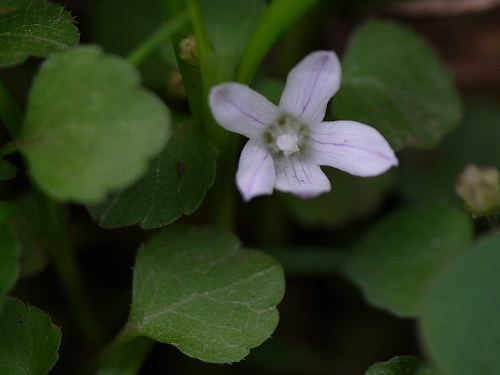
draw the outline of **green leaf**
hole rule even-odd
[[[308,225],[336,226],[345,224],[356,219],[366,218],[380,207],[386,192],[392,184],[393,178],[391,173],[387,173],[373,178],[361,178],[330,168],[325,168],[324,171],[332,183],[332,189],[329,193],[323,194],[313,199],[304,200],[288,194],[282,195],[282,199],[291,213],[302,222]]]
[[[445,375],[469,375],[500,374],[500,317],[499,313],[500,307],[500,237],[496,235],[484,239],[476,244],[471,250],[457,257],[433,279],[423,300],[423,310],[420,329],[424,345],[428,353]]]
[[[79,43],[79,32],[70,13],[64,10],[62,6],[41,0],[2,0],[0,4],[0,67],[7,67],[22,63],[31,55],[38,57],[44,57],[51,53],[64,50]]]
[[[124,189],[95,205],[87,207],[92,216],[101,226],[109,228],[135,224],[139,223],[141,227],[149,229],[167,225],[179,218],[181,214],[192,214],[202,202],[206,191],[212,184],[215,178],[217,150],[210,140],[202,133],[189,124],[175,131],[164,150],[155,158],[151,161],[148,173],[140,180],[131,187]]]
[[[421,296],[430,278],[442,265],[448,259],[466,248],[472,240],[473,236],[472,220],[469,216],[453,209],[439,206],[409,206],[399,210],[375,224],[346,260],[344,272],[360,286],[369,302],[376,306],[387,309],[394,314],[405,317],[411,317],[419,315],[421,307]]]
[[[44,63],[33,84],[28,103],[26,118],[19,142],[21,150],[29,161],[30,173],[37,184],[47,193],[59,200],[72,200],[83,203],[91,203],[103,198],[112,191],[128,186],[147,171],[149,160],[161,151],[169,136],[170,116],[167,107],[153,94],[140,86],[140,76],[136,69],[125,60],[116,56],[106,55],[96,46],[86,46],[55,54]]]
[[[8,297],[3,311],[0,315],[0,373],[11,375],[44,375],[52,368],[58,358],[57,352],[61,339],[61,332],[59,328],[53,325],[49,316],[34,306],[27,306],[21,301],[15,298]]]
[[[19,262],[20,246],[16,238],[8,226],[4,222],[0,221],[0,312],[2,309],[6,293],[10,291],[15,284],[18,276],[19,268]],[[0,346],[0,354],[1,352],[1,344]]]
[[[338,118],[356,120],[373,126],[385,136],[393,148],[400,149],[406,146],[428,148],[436,146],[444,134],[448,133],[457,126],[461,117],[461,104],[450,74],[434,53],[419,36],[402,26],[384,21],[372,21],[359,28],[354,34],[342,62],[343,73],[340,91],[334,98],[333,111]]]
[[[16,167],[15,167],[8,162],[4,160],[0,159],[0,181],[3,180],[8,180],[14,178],[17,172],[17,171]]]
[[[146,335],[160,342],[172,344],[188,355],[205,361],[218,363],[239,361],[248,354],[249,349],[259,345],[273,333],[278,321],[278,312],[276,308],[284,294],[284,275],[281,267],[274,258],[261,252],[240,248],[239,239],[230,233],[212,228],[173,227],[159,233],[150,239],[139,251],[135,267],[132,310],[128,325],[134,328],[138,335]]]
[[[437,373],[433,370],[424,362],[414,357],[408,356],[402,356],[400,357],[396,357],[387,362],[383,363],[378,363],[370,367],[368,371],[364,375],[437,375]]]
[[[444,138],[439,148],[435,150],[407,150],[400,154],[400,166],[397,171],[403,194],[408,198],[414,201],[447,204],[452,204],[458,207],[463,204],[454,191],[455,182],[467,163],[473,163],[479,166],[491,165],[500,168],[500,116],[500,106],[486,103],[468,103],[465,108],[465,114],[463,123],[457,130]]]

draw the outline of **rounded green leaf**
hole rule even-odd
[[[79,33],[74,24],[73,16],[61,6],[44,0],[7,0],[0,3],[0,67],[7,67],[22,63],[31,55],[38,57],[44,57],[53,52],[64,50],[79,43]]]
[[[18,144],[29,161],[30,173],[37,184],[50,195],[60,200],[72,200],[84,203],[94,202],[105,197],[107,193],[129,185],[147,171],[149,160],[161,150],[167,140],[169,133],[170,117],[167,107],[153,94],[140,86],[139,72],[125,60],[116,56],[106,55],[96,46],[86,46],[53,55],[44,63],[33,84],[28,103],[26,118]]]
[[[333,111],[338,118],[356,120],[374,127],[382,133],[394,149],[400,149],[406,145],[423,148],[428,148],[437,145],[442,136],[455,128],[461,118],[461,103],[450,74],[425,42],[417,35],[405,27],[385,21],[371,21],[358,29],[353,36],[342,62],[342,84],[340,90],[334,99]]]
[[[49,316],[34,306],[26,306],[22,301],[8,296],[3,311],[0,315],[0,373],[11,375],[43,375],[48,373],[58,359],[57,351],[61,340],[61,331],[51,321]]]
[[[431,283],[423,301],[423,309],[420,327],[424,345],[428,353],[445,375],[471,375],[500,374],[500,281],[500,238],[497,234],[481,241],[469,251],[454,259]]]
[[[400,357],[396,357],[387,362],[382,363],[378,363],[370,367],[370,369],[364,375],[437,375],[437,373],[433,370],[424,362],[414,357],[408,356],[402,356]]]
[[[471,243],[473,236],[472,220],[468,215],[453,209],[437,206],[417,206],[403,208],[380,221],[372,227],[363,239],[346,258],[344,272],[361,287],[366,297],[373,305],[387,309],[396,315],[411,317],[418,315],[421,309],[421,296],[431,276],[452,256],[465,249]]]
[[[282,268],[274,258],[261,252],[240,248],[239,239],[230,233],[212,228],[171,227],[155,235],[139,250],[135,267],[132,309],[128,325],[139,335],[148,336],[158,341],[174,345],[187,355],[209,362],[221,363],[239,361],[247,355],[250,349],[259,345],[272,334],[279,320],[277,306],[284,294],[284,276]]]
[[[130,225],[139,223],[141,227],[149,229],[167,225],[178,219],[181,214],[191,214],[199,207],[205,195],[206,190],[212,185],[215,178],[217,150],[211,141],[202,133],[190,125],[176,130],[161,153],[151,161],[147,174],[132,186],[113,194],[97,204],[88,207],[89,211],[94,219],[102,226],[108,228]]]

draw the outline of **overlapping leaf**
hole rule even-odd
[[[385,136],[393,148],[400,149],[405,146],[428,148],[436,146],[444,134],[448,133],[457,126],[461,118],[461,104],[450,74],[434,53],[419,36],[402,26],[384,21],[372,21],[359,28],[354,34],[342,62],[343,73],[341,89],[334,99],[333,112],[341,119],[348,119],[360,121],[376,128]]]
[[[35,182],[49,194],[58,199],[89,203],[102,199],[110,192],[129,185],[147,171],[149,160],[161,151],[169,136],[170,116],[167,107],[153,94],[140,86],[140,76],[136,69],[125,60],[116,56],[104,55],[100,49],[94,46],[87,46],[56,54],[47,60],[36,77],[30,94],[24,126],[18,143],[29,162],[30,172]]]
[[[0,4],[0,67],[12,66],[23,62],[31,55],[38,57],[44,57],[53,52],[64,50],[79,43],[79,32],[70,13],[64,10],[62,6],[43,0],[2,0]]]
[[[473,230],[470,217],[456,210],[438,206],[416,206],[403,208],[375,224],[351,254],[347,257],[344,270],[348,276],[360,285],[366,297],[373,305],[387,309],[396,315],[412,317],[420,313],[422,295],[430,278],[446,260],[467,248],[473,237]]]
[[[117,227],[139,223],[144,228],[152,228],[164,226],[174,221],[182,214],[189,214],[195,211],[201,203],[206,191],[212,184],[215,178],[217,149],[203,133],[188,125],[175,131],[164,150],[155,158],[151,161],[148,173],[140,180],[132,186],[110,196],[100,203],[88,207],[93,218],[103,227]]]
[[[12,375],[43,375],[48,373],[58,359],[57,353],[61,339],[61,331],[51,321],[49,316],[34,306],[27,306],[21,301],[12,297],[8,297],[3,310],[0,314],[0,373]]]
[[[272,334],[278,322],[278,312],[276,308],[284,294],[284,277],[282,268],[273,257],[260,252],[241,248],[238,239],[230,233],[210,228],[171,227],[151,238],[139,251],[135,267],[132,309],[128,326],[139,335],[146,335],[158,341],[174,345],[187,355],[209,362],[221,363],[239,361],[247,355],[250,349],[259,345]]]
[[[500,316],[498,312],[500,308],[500,237],[496,235],[484,239],[467,252],[456,258],[434,278],[423,301],[423,310],[420,329],[424,345],[428,353],[445,375],[479,375],[500,373]]]

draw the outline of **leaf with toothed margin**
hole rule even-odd
[[[417,358],[410,356],[399,356],[401,357],[396,357],[387,362],[373,364],[364,375],[438,375],[438,373],[432,369],[425,363]]]
[[[38,57],[44,57],[51,53],[67,49],[78,44],[79,40],[79,32],[75,25],[72,15],[61,6],[44,0],[2,0],[0,4],[0,67],[14,66],[23,62],[31,55]]]
[[[33,306],[27,306],[21,301],[12,297],[8,297],[3,310],[0,314],[0,373],[12,375],[43,375],[48,373],[58,359],[58,350],[61,340],[61,330],[52,323],[50,317],[39,309]]]
[[[106,228],[111,228],[130,225],[138,223],[142,228],[149,229],[167,225],[175,221],[183,214],[192,214],[202,202],[206,192],[215,180],[217,149],[205,135],[190,124],[181,124],[174,132],[163,151],[151,161],[148,172],[136,183],[109,196],[97,204],[88,206],[90,214],[99,225]]]
[[[249,349],[258,346],[272,334],[278,322],[278,312],[276,308],[284,293],[284,273],[279,263],[273,257],[258,251],[241,248],[238,238],[232,233],[209,227],[171,227],[151,237],[138,252],[134,275],[133,300],[128,325],[139,336],[148,336],[158,341],[174,345],[187,355],[207,362],[222,363],[239,361],[249,353]]]
[[[32,85],[22,131],[16,142],[29,163],[29,168],[33,181],[49,195],[59,200],[70,200],[82,203],[93,203],[103,198],[111,192],[130,185],[146,173],[149,161],[161,151],[168,139],[171,121],[170,112],[164,103],[153,93],[141,86],[141,78],[137,69],[124,59],[118,56],[104,54],[100,47],[87,45],[54,54],[44,62]]]

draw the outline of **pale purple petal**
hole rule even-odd
[[[244,200],[248,201],[256,196],[272,194],[276,178],[273,160],[271,156],[267,151],[260,140],[256,139],[250,139],[243,148],[240,158],[238,169],[236,175],[236,183],[241,194]]]
[[[322,121],[325,115],[327,103],[338,90],[340,86],[341,74],[341,66],[336,54],[332,51],[317,51],[308,55],[291,70],[287,78],[287,82],[280,100],[279,106],[282,110],[301,118],[308,123],[316,123]]]
[[[375,129],[367,125],[353,121],[335,121],[333,122],[323,122],[311,127],[311,141],[308,147],[311,153],[310,157],[320,165],[327,165],[344,171],[354,175],[365,177],[378,175],[386,171],[390,168],[398,165],[398,160],[395,155],[393,150],[383,136]]]
[[[280,113],[276,106],[263,96],[245,85],[238,83],[231,82],[217,85],[211,88],[208,99],[210,108],[215,119],[221,126],[230,131],[238,133],[250,138],[255,138],[261,135],[266,128],[268,124],[276,120]]]
[[[293,157],[282,157],[275,159],[276,177],[275,189],[285,192],[289,192],[304,198],[310,198],[331,190],[331,186],[329,180],[318,165],[305,162]]]

